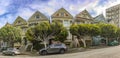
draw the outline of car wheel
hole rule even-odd
[[[66,50],[62,49],[60,50],[60,54],[62,54],[66,52],[64,51]]]
[[[47,55],[47,51],[43,51],[39,54],[43,55]]]

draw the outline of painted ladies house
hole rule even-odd
[[[69,28],[72,23],[73,19],[73,17],[66,9],[62,8],[59,9],[54,13],[51,15],[52,22],[56,22],[55,21],[62,23],[60,24],[64,24],[62,25],[68,29],[68,36],[66,41],[64,42],[70,43],[72,40],[72,36],[69,31]]]
[[[76,15],[75,18],[74,23],[81,24],[81,23],[90,24],[93,22],[93,18],[92,17],[86,9]]]
[[[52,22],[57,21],[63,24],[65,28],[66,27],[69,28],[72,23],[73,17],[66,9],[62,8],[61,8],[58,10],[54,13],[53,13],[51,17],[52,21]]]
[[[42,13],[38,11],[36,11],[28,20],[28,26],[31,26],[29,27],[34,26],[41,22],[49,22],[48,18]]]
[[[93,22],[93,18],[86,9],[76,15],[74,21],[75,24],[92,24]],[[92,45],[92,38],[89,36],[83,37],[86,39],[84,39],[86,42],[87,47],[88,46]],[[78,40],[81,45],[82,47],[83,45],[83,44],[81,40],[80,39]]]
[[[28,25],[26,20],[19,16],[18,16],[15,21],[14,21],[12,25],[13,25],[14,27],[21,28],[23,32],[22,31],[23,38],[25,35],[26,30],[27,32]]]

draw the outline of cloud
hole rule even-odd
[[[2,15],[7,12],[7,6],[9,6],[11,2],[10,0],[1,0],[0,3],[0,15]],[[7,1],[7,2],[6,3],[6,1]]]
[[[15,14],[18,16],[20,16],[26,20],[28,20],[30,16],[33,16],[31,15],[35,12],[28,8],[21,8],[17,11],[19,12]],[[26,11],[23,11],[24,10]]]
[[[28,19],[34,12],[38,10],[44,14],[48,17],[49,17],[56,11],[60,8],[63,7],[67,10],[74,16],[79,13],[85,9],[87,9],[93,17],[102,13],[105,15],[105,11],[107,7],[108,8],[112,6],[120,3],[120,0],[33,0],[35,1],[31,0],[1,0],[0,3],[0,27],[4,26],[6,22],[13,23],[17,16],[20,16],[27,20],[28,20]]]
[[[120,0],[100,0],[96,1],[96,4],[91,8],[89,8],[89,11],[92,13],[93,12],[97,14],[92,14],[93,17],[100,14],[106,15],[105,14],[106,9],[115,5],[120,4]]]

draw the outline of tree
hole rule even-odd
[[[120,37],[120,28],[117,28],[116,35],[115,36],[118,41],[119,41]]]
[[[63,28],[60,33],[55,36],[55,38],[52,38],[57,41],[64,42],[67,38],[68,34],[68,30],[65,28]]]
[[[71,25],[70,30],[70,31],[72,34],[73,35],[77,36],[80,40],[81,38],[82,43],[83,42],[85,48],[86,46],[85,37],[88,36],[92,36],[90,37],[95,36],[96,36],[100,34],[100,30],[98,26],[94,24],[77,24],[79,25],[75,24],[73,25]]]
[[[31,40],[36,40],[43,41],[46,49],[46,45],[49,39],[54,38],[52,37],[56,36],[61,33],[64,28],[63,25],[57,22],[54,22],[50,24],[51,23],[45,22],[41,22],[41,23],[34,27],[29,29],[26,34],[27,38]]]
[[[112,38],[115,38],[117,29],[117,27],[113,25],[109,24],[99,24],[101,30],[101,34],[100,35],[105,38],[106,38],[106,43],[108,46],[108,41],[109,43]]]
[[[19,42],[20,44],[22,35],[21,33],[21,29],[13,27],[14,26],[5,26],[1,28],[0,31],[0,36],[1,40],[4,40],[2,41],[7,42],[9,47],[14,47],[14,43],[15,43]]]

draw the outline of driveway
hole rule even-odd
[[[43,56],[31,56],[25,55],[11,56],[2,56],[1,54],[0,58],[120,58],[120,46],[116,46],[112,47],[99,49],[95,49],[90,51],[80,52],[76,53],[64,54],[51,55]]]

